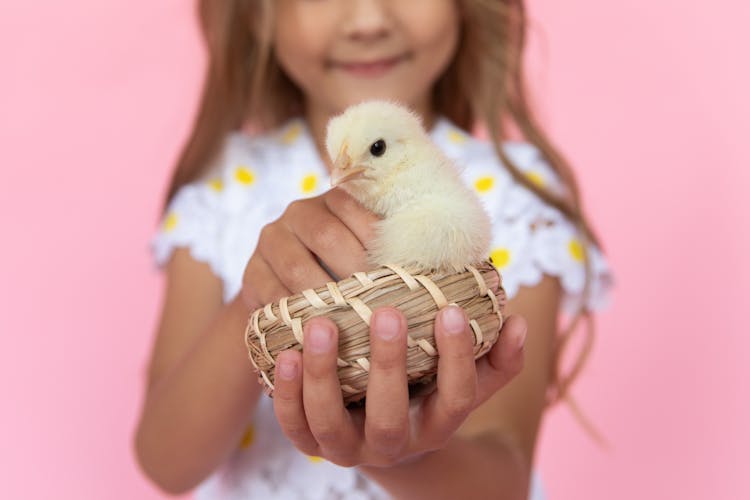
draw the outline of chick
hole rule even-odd
[[[430,270],[443,273],[460,272],[468,265],[485,260],[488,254],[491,231],[490,219],[477,196],[463,181],[459,169],[431,140],[417,115],[400,105],[383,101],[369,101],[350,107],[328,122],[326,147],[332,161],[331,184],[347,191],[366,208],[382,217],[375,229],[375,237],[368,249],[368,259],[373,268],[385,264],[394,264],[420,272]]]

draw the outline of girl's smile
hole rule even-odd
[[[367,60],[358,60],[344,61],[332,60],[327,63],[327,67],[333,70],[339,70],[359,78],[378,78],[386,74],[396,67],[413,58],[408,51],[399,55],[388,57],[384,57]]]

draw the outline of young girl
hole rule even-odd
[[[532,117],[524,95],[521,62],[525,21],[522,0],[201,0],[200,13],[210,58],[200,111],[169,188],[163,222],[153,242],[156,260],[166,270],[167,286],[160,323],[151,358],[146,397],[135,440],[138,459],[145,473],[166,492],[181,493],[198,486],[197,498],[289,499],[442,498],[541,498],[532,465],[543,410],[551,400],[565,396],[571,377],[558,377],[557,361],[566,335],[556,336],[558,313],[564,309],[583,318],[602,301],[609,271],[581,212],[573,174]],[[462,167],[465,181],[475,188],[493,218],[492,260],[503,276],[511,316],[489,354],[474,363],[467,319],[460,308],[446,307],[438,315],[435,330],[440,356],[436,392],[409,402],[405,380],[406,321],[396,308],[375,310],[371,328],[372,360],[365,408],[346,410],[341,401],[335,366],[336,326],[322,317],[306,323],[304,352],[285,351],[278,358],[274,399],[263,396],[245,349],[243,334],[249,313],[264,304],[366,269],[365,254],[375,218],[339,189],[327,190],[330,165],[323,144],[326,121],[350,105],[372,97],[402,102],[420,113],[435,142]],[[469,133],[479,124],[489,132],[490,141],[479,141]],[[510,126],[526,141],[508,141]]]

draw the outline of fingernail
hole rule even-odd
[[[450,305],[443,309],[442,316],[442,324],[448,334],[456,335],[463,332],[465,328],[465,319],[462,311],[458,306]]]
[[[297,374],[297,364],[292,361],[284,361],[279,363],[278,369],[280,378],[287,380],[291,380],[295,378]]]
[[[310,326],[308,337],[303,345],[311,350],[314,353],[325,353],[331,348],[332,342],[332,333],[327,326],[326,326],[317,323]]]
[[[375,334],[382,339],[387,340],[392,340],[399,334],[400,320],[394,312],[386,310],[376,312],[373,319],[373,327]]]
[[[518,336],[517,340],[516,341],[516,348],[517,352],[522,350],[524,348],[527,331],[525,328]]]

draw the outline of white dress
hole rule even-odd
[[[239,131],[229,135],[218,158],[203,178],[180,188],[169,205],[161,225],[150,244],[157,264],[163,267],[176,247],[187,247],[195,259],[209,264],[213,272],[222,280],[224,302],[231,301],[240,289],[244,268],[254,250],[262,227],[280,216],[288,204],[296,199],[318,195],[329,189],[330,182],[304,121],[293,120],[275,132],[253,138]],[[571,312],[580,303],[585,279],[581,243],[573,226],[559,211],[546,205],[525,188],[516,183],[502,166],[490,144],[468,135],[445,119],[440,119],[430,133],[437,145],[461,167],[464,180],[474,188],[484,203],[493,221],[492,260],[502,274],[504,288],[511,299],[521,286],[534,286],[546,274],[559,277],[564,292],[563,308]],[[356,500],[389,498],[379,486],[358,473],[357,469],[340,467],[317,457],[309,457],[298,451],[284,436],[275,418],[271,399],[262,395],[253,419],[235,453],[198,487],[195,493],[197,499],[223,499]],[[503,145],[506,153],[533,182],[560,193],[562,184],[535,147],[527,143],[508,142]],[[607,263],[597,248],[589,248],[594,276],[588,307],[594,311],[605,305],[611,278]],[[544,498],[538,477],[533,474],[530,497],[535,500]]]

